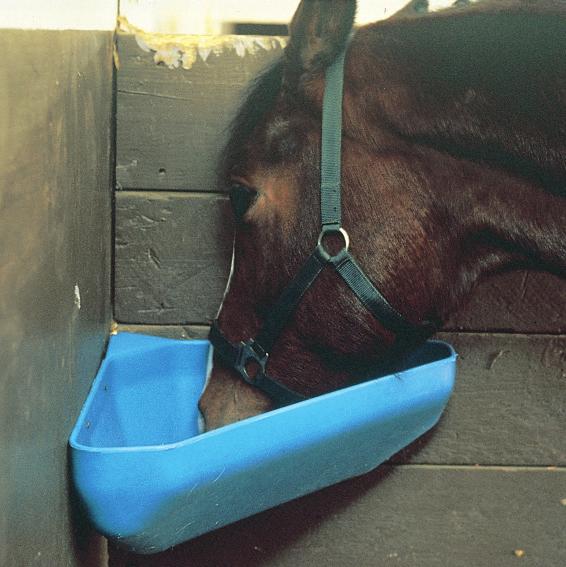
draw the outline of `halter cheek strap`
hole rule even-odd
[[[235,343],[230,342],[221,331],[217,321],[213,321],[209,338],[215,349],[215,354],[229,367],[236,371],[243,380],[267,394],[277,406],[282,406],[304,400],[305,396],[288,388],[267,374],[267,363],[271,350],[305,293],[325,268],[333,268],[363,304],[382,325],[397,336],[393,350],[406,350],[424,341],[436,331],[437,325],[429,322],[416,325],[410,322],[394,308],[371,282],[349,251],[349,237],[341,223],[341,168],[342,112],[345,48],[327,70],[323,103],[322,130],[320,201],[321,203],[321,230],[316,248],[303,265],[295,277],[284,290],[266,317],[257,337]],[[332,255],[324,248],[324,238],[330,234],[340,234],[343,240],[343,249]]]

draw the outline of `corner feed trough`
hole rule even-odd
[[[154,553],[217,528],[372,469],[424,433],[438,421],[454,386],[456,354],[449,344],[431,340],[412,355],[405,370],[238,422],[200,435],[197,403],[206,379],[210,345],[206,340],[183,341],[123,333],[111,338],[109,348],[70,438],[73,480],[96,529],[137,553]]]

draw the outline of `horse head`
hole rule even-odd
[[[342,138],[342,223],[350,238],[350,249],[371,282],[401,316],[411,324],[445,320],[482,277],[499,270],[531,265],[564,275],[566,269],[564,188],[566,180],[565,118],[566,70],[561,54],[566,46],[554,9],[540,10],[526,29],[523,9],[486,13],[476,8],[421,18],[396,18],[361,28],[351,35],[356,5],[355,0],[302,0],[290,26],[290,38],[282,58],[258,78],[235,120],[222,165],[221,182],[229,190],[237,222],[230,279],[218,317],[218,327],[233,344],[256,336],[273,305],[307,260],[319,238],[321,119],[326,70],[345,48]],[[374,316],[335,272],[326,268],[303,295],[269,355],[267,370],[284,386],[308,398],[363,379],[369,369],[402,354],[398,334]],[[200,405],[208,430],[273,408],[273,399],[242,380],[234,370],[216,357]],[[324,244],[331,254],[345,246],[341,235],[335,233]],[[517,70],[537,76],[535,86],[513,74]],[[529,45],[540,39],[538,60]],[[536,35],[525,43],[516,30]],[[555,39],[543,40],[538,27]]]

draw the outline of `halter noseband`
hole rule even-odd
[[[362,303],[384,327],[396,335],[396,344],[415,345],[425,340],[436,331],[436,325],[430,322],[414,325],[393,308],[369,279],[349,252],[349,236],[341,225],[341,167],[342,111],[345,48],[326,72],[322,122],[321,171],[321,230],[316,248],[295,277],[284,290],[266,317],[257,337],[234,344],[225,337],[216,320],[212,323],[209,338],[217,354],[224,364],[236,371],[245,382],[261,390],[270,397],[276,405],[283,406],[305,400],[305,396],[288,388],[267,374],[266,365],[273,346],[306,291],[313,283],[325,267],[331,267],[337,272]],[[331,255],[324,247],[324,237],[330,234],[341,234],[345,244],[338,253]],[[250,372],[252,365],[256,373]]]

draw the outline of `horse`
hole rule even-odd
[[[370,281],[393,309],[412,325],[435,320],[438,327],[457,309],[478,283],[493,273],[527,267],[566,277],[566,9],[563,2],[554,0],[491,1],[429,14],[412,9],[386,20],[354,29],[356,0],[301,0],[289,27],[290,37],[282,57],[258,77],[235,118],[220,166],[219,182],[231,192],[236,220],[232,270],[216,323],[228,342],[239,343],[257,335],[271,309],[307,260],[319,238],[321,121],[326,71],[345,50],[341,152],[342,225],[349,235],[350,249]],[[374,317],[334,270],[325,269],[298,302],[267,358],[267,372],[287,389],[309,398],[353,383],[379,362],[403,355],[399,334]],[[275,408],[273,399],[243,379],[216,354],[207,385],[198,405],[208,430]],[[325,242],[332,255],[346,244],[336,231]]]

